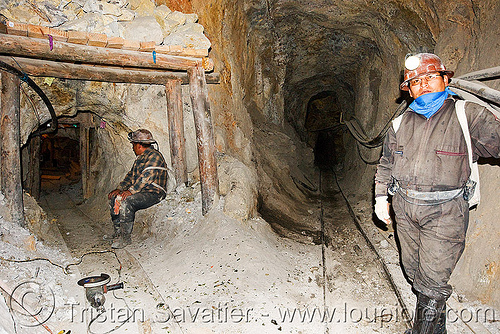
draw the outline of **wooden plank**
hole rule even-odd
[[[65,42],[68,40],[68,33],[65,31],[59,29],[53,28],[49,28],[49,33],[53,38],[54,41]]]
[[[140,42],[138,41],[128,40],[124,40],[122,47],[123,50],[138,51],[140,48]]]
[[[67,34],[68,34],[68,38],[67,42],[69,43],[78,44],[84,45],[88,43],[89,37],[87,32],[75,31],[68,31]]]
[[[140,42],[140,51],[143,52],[150,52],[155,51],[155,49],[156,43],[153,41],[149,41],[147,42]]]
[[[108,38],[106,47],[120,49],[123,47],[124,43],[124,39],[121,37],[112,37]]]
[[[169,48],[171,54],[180,54],[182,52],[183,48],[182,46],[178,45],[170,45]]]
[[[169,128],[171,160],[175,175],[176,182],[177,186],[183,183],[187,185],[188,178],[186,156],[184,130],[182,93],[180,80],[168,80],[166,84],[167,111]]]
[[[157,45],[155,49],[157,53],[166,54],[170,54],[170,46],[168,45]]]
[[[0,120],[0,154],[1,158],[0,173],[0,189],[5,196],[6,204],[10,217],[6,217],[19,225],[25,226],[24,216],[23,195],[21,171],[20,132],[20,77],[4,71],[1,74]]]
[[[174,46],[173,50],[171,50],[171,46],[167,45],[160,45],[155,48],[157,53],[168,54],[183,56],[192,57],[207,57],[208,55],[208,50],[206,49],[195,49],[183,48],[178,46]]]
[[[91,46],[104,47],[107,45],[107,36],[106,34],[98,33],[88,33],[88,40],[87,45]]]
[[[16,57],[15,59],[28,75],[40,77],[54,77],[68,79],[75,79],[104,82],[127,83],[150,84],[155,84],[164,85],[167,80],[180,80],[182,84],[187,84],[189,80],[186,72],[175,72],[146,69],[141,70],[137,69],[110,67],[80,64],[76,64],[35,59]],[[216,84],[220,82],[220,77],[218,73],[211,73],[206,75],[207,83]],[[0,56],[0,60],[12,66],[18,66],[14,60],[10,57],[4,56]]]
[[[62,42],[54,43],[52,52],[46,41],[38,39],[26,37],[6,35],[2,35],[0,39],[0,53],[11,55],[26,56],[36,58],[44,58],[61,61],[120,66],[126,66],[142,68],[152,68],[176,70],[186,70],[191,67],[201,64],[206,71],[213,71],[213,61],[208,58],[201,59],[197,58],[183,57],[160,54],[156,54],[156,63],[154,62],[151,53],[127,51],[128,50],[94,47]]]
[[[27,24],[9,21],[7,21],[6,24],[6,30],[9,35],[26,36],[27,36],[28,26]]]
[[[27,31],[28,37],[39,38],[47,38],[47,36],[49,33],[50,28],[36,25],[33,25],[29,24],[27,28],[29,29]]]
[[[204,72],[202,67],[198,65],[187,70],[189,78],[190,94],[195,124],[195,130],[197,138],[198,158],[202,199],[202,215],[207,214],[219,197],[219,188],[217,170],[216,152],[212,127],[208,97]]]

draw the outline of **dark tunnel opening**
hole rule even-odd
[[[82,182],[80,128],[80,124],[76,123],[60,123],[57,133],[44,134],[40,136],[32,137],[25,146],[22,151],[23,162],[22,166],[23,172],[23,186],[30,195],[38,200],[44,193],[60,191],[62,187],[66,187],[71,186],[76,187],[78,192],[81,192]]]
[[[81,180],[80,151],[79,124],[61,124],[62,128],[58,131],[57,135],[42,135],[40,158],[41,191],[54,191],[62,186],[77,183]]]
[[[320,168],[325,169],[342,166],[346,154],[343,137],[344,133],[344,129],[340,121],[342,113],[342,109],[337,94],[333,91],[323,91],[313,96],[308,102],[305,124],[305,128],[309,135],[308,142],[314,149],[314,164]]]

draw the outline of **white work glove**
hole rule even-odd
[[[391,224],[391,221],[389,213],[389,209],[388,196],[381,196],[375,198],[375,206],[374,208],[376,216],[382,221],[386,223],[387,225]]]

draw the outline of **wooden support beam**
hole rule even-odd
[[[183,108],[181,84],[180,80],[168,80],[166,84],[167,111],[169,128],[171,160],[175,175],[176,182],[177,186],[183,183],[186,184],[188,180],[186,158],[183,115]]]
[[[31,138],[28,144],[28,176],[26,182],[26,191],[30,193],[31,196],[37,200],[40,198],[40,190],[41,182],[40,166],[41,144],[41,136],[36,136]]]
[[[83,121],[80,124],[80,163],[82,182],[83,197],[86,199],[90,198],[93,194],[91,186],[91,172],[90,159],[90,118],[92,117],[90,113],[86,113],[83,117]]]
[[[107,67],[91,65],[76,64],[18,57],[14,60],[10,57],[4,56],[0,56],[0,61],[4,62],[14,67],[19,68],[18,63],[24,72],[31,76],[44,77],[54,77],[68,79],[74,79],[105,82],[126,83],[153,84],[164,85],[167,80],[180,80],[182,84],[189,84],[188,75],[184,72],[175,72],[155,70],[143,70]],[[211,73],[206,75],[206,82],[212,84],[216,84],[220,82],[220,77],[218,73]]]
[[[219,188],[217,170],[216,152],[210,113],[207,89],[204,72],[200,65],[187,69],[189,78],[190,92],[190,96],[192,104],[197,141],[199,170],[202,196],[202,215],[208,213],[214,204],[219,198]]]
[[[173,70],[186,70],[191,67],[199,65],[206,71],[213,71],[213,61],[208,58],[202,58],[184,57],[161,54],[156,54],[154,58],[152,53],[81,45],[63,42],[54,42],[52,51],[47,40],[20,36],[2,35],[0,39],[0,53],[6,54],[71,62],[80,62],[90,64],[136,67],[141,68],[151,68]]]
[[[21,171],[20,136],[20,80],[18,76],[2,71],[1,76],[0,117],[0,152],[1,156],[0,179],[0,189],[4,195],[10,214],[9,219],[22,226],[25,226],[24,216],[23,195]]]

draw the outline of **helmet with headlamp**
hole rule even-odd
[[[448,71],[444,65],[441,60],[437,55],[429,53],[421,53],[409,56],[405,59],[404,80],[400,85],[400,89],[405,91],[409,91],[409,82],[413,79],[425,74],[437,72],[445,74],[450,78],[454,75],[454,71]]]
[[[146,129],[139,129],[128,134],[128,140],[133,143],[150,144],[156,143],[150,131]]]

